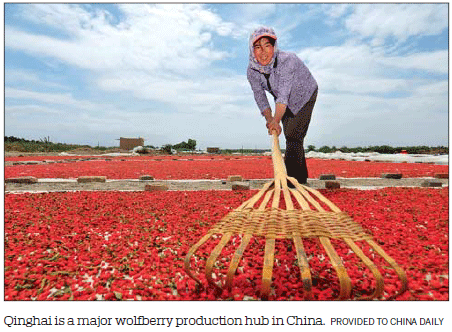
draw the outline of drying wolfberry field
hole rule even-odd
[[[5,301],[96,300],[202,300],[258,300],[261,282],[264,247],[263,239],[254,238],[245,252],[235,276],[232,290],[215,297],[213,290],[200,288],[184,271],[184,259],[190,247],[226,214],[255,194],[256,190],[235,191],[231,190],[161,191],[84,190],[60,192],[5,192],[4,255]],[[407,273],[409,289],[395,300],[402,301],[449,301],[449,194],[448,185],[440,188],[397,187],[363,190],[346,188],[334,189],[320,189],[321,193],[373,235],[375,240]],[[265,156],[241,157],[218,156],[78,158],[46,157],[6,157],[5,178],[31,176],[39,178],[76,178],[80,176],[105,176],[110,179],[129,179],[150,173],[157,179],[223,179],[238,173],[246,179],[264,179],[273,177],[271,159]],[[379,177],[381,173],[403,173],[404,177],[431,177],[437,173],[448,173],[448,166],[416,163],[387,163],[308,159],[310,178],[317,178],[320,174],[333,173],[340,177]],[[279,240],[276,245],[272,290],[269,300],[304,300],[303,287],[293,245],[289,240]],[[323,248],[316,239],[304,239],[304,244],[313,277],[313,300],[325,301],[336,298],[339,290],[338,278]],[[338,240],[335,245],[352,280],[354,297],[369,295],[375,284],[372,273]],[[385,280],[383,301],[395,295],[400,283],[394,271],[363,243],[363,251],[378,265]],[[233,238],[223,251],[222,259],[215,265],[214,272],[218,280],[224,280],[230,258],[239,244],[239,238]],[[220,240],[221,236],[203,245],[191,261],[192,269],[203,271],[208,256]],[[24,163],[36,160],[35,164]]]
[[[76,178],[80,176],[105,176],[112,179],[128,179],[137,178],[142,175],[151,174],[157,179],[167,180],[172,179],[219,179],[226,178],[230,175],[239,174],[246,179],[263,179],[273,177],[273,169],[271,157],[267,156],[239,156],[235,157],[223,156],[195,156],[173,156],[99,157],[94,158],[61,156],[10,157],[4,158],[8,166],[5,169],[5,178],[21,176],[32,176],[40,178]],[[339,177],[351,178],[356,177],[379,177],[383,173],[403,173],[403,177],[427,177],[432,176],[436,173],[448,173],[448,166],[422,163],[395,163],[337,160],[307,159],[310,178],[316,178],[323,173],[332,173]],[[34,162],[37,164],[27,164],[27,162]]]

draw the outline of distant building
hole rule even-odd
[[[220,149],[217,147],[207,147],[207,153],[220,153]]]
[[[120,149],[127,150],[131,150],[136,147],[139,146],[144,146],[144,139],[142,138],[130,138],[120,137]]]

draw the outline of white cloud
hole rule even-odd
[[[45,5],[41,4],[32,3],[25,5],[20,5],[17,7],[20,11],[20,16],[29,21],[40,24],[44,24],[62,30],[69,32],[72,34],[78,34],[81,26],[85,27],[92,26],[92,16],[86,11],[79,6],[71,4],[58,4],[50,3]],[[105,13],[98,12],[96,16],[105,18]]]
[[[60,93],[43,93],[32,91],[23,90],[12,88],[7,87],[5,90],[5,97],[13,99],[25,99],[25,100],[29,99],[44,102],[55,104],[71,104],[75,102],[71,95],[67,93],[64,94]]]
[[[119,71],[102,76],[97,83],[103,90],[115,92],[116,91],[130,91],[135,96],[141,99],[150,100],[171,104],[178,112],[199,112],[203,113],[216,109],[219,116],[225,115],[219,110],[227,105],[235,105],[250,101],[249,85],[244,75],[234,75],[222,76],[220,79],[213,77],[182,78],[169,75],[157,75],[151,76],[145,73],[128,71],[124,72]]]
[[[307,64],[323,89],[359,93],[382,93],[402,91],[411,91],[414,85],[419,83],[420,79],[414,76],[410,78],[396,78],[393,73],[394,69],[401,69],[425,71],[440,74],[448,74],[448,51],[424,52],[401,56],[388,56],[364,44],[346,44],[341,46],[335,46],[303,49],[298,54]]]
[[[325,10],[325,12],[329,17],[334,18],[338,18],[344,15],[347,11],[352,5],[350,4],[334,4],[330,5],[322,5],[322,6]]]
[[[99,109],[100,105],[84,100],[78,100],[73,97],[70,93],[57,93],[39,92],[20,89],[5,87],[5,98],[8,98],[8,100],[30,100],[38,102],[46,103],[52,105],[63,105],[71,107],[74,109],[90,110],[94,110]]]
[[[350,31],[355,32],[364,37],[369,37],[373,38],[376,44],[380,44],[388,37],[394,37],[400,41],[404,41],[411,36],[432,35],[438,34],[444,29],[448,27],[448,4],[356,4],[354,7],[354,12],[346,18],[345,25]]]
[[[351,93],[331,93],[320,91],[315,108],[305,144],[337,146],[356,146],[381,145],[385,144],[394,146],[401,145],[433,145],[444,144],[448,129],[448,102],[447,83],[427,84],[414,89],[409,97],[388,98],[362,95]]]
[[[5,84],[12,83],[23,82],[27,82],[36,83],[40,82],[39,78],[37,74],[33,72],[29,72],[25,70],[19,69],[14,70],[6,69],[4,75],[5,73]]]
[[[5,86],[9,86],[14,85],[15,87],[22,86],[38,86],[55,89],[63,90],[68,89],[68,87],[60,83],[42,80],[39,75],[35,72],[27,70],[19,69],[5,69],[4,76],[5,74]]]
[[[262,22],[267,18],[272,15],[276,12],[276,4],[269,3],[267,4],[262,3],[260,4],[253,4],[249,3],[247,4],[242,4],[237,7],[238,16],[242,23],[257,22],[259,21]]]
[[[396,67],[402,69],[411,69],[428,71],[428,72],[440,74],[448,74],[448,50],[441,50],[437,51],[416,53],[402,56],[397,56],[383,57],[377,60],[379,63],[393,67]]]
[[[61,113],[61,112],[55,109],[48,107],[40,105],[22,105],[18,106],[9,106],[5,107],[5,113],[6,115],[14,117],[28,115],[40,115],[44,114],[51,115],[56,115]]]
[[[303,49],[298,54],[307,64],[319,84],[319,94],[307,138],[306,144],[323,145],[346,145],[351,146],[385,144],[414,145],[418,144],[429,145],[437,145],[447,137],[448,101],[448,79],[430,79],[418,74],[428,72],[443,75],[447,74],[447,51],[422,52],[401,56],[388,56],[379,50],[365,44],[347,43],[341,46],[320,47]],[[409,70],[416,70],[415,75]],[[386,97],[389,93],[391,98]]]
[[[59,28],[69,33],[69,38],[62,39],[20,31],[10,26],[5,26],[5,47],[23,51],[33,55],[49,56],[78,67],[96,70],[136,69],[149,71],[160,70],[169,70],[177,72],[187,72],[207,67],[211,62],[228,56],[228,52],[214,49],[210,41],[212,32],[227,36],[234,28],[229,22],[223,22],[219,16],[207,10],[201,5],[166,4],[148,5],[124,4],[118,5],[125,17],[118,25],[111,25],[108,12],[98,10],[90,14],[81,7],[72,5],[36,4],[24,8],[27,17]]]

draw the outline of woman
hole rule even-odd
[[[316,100],[318,88],[316,81],[304,63],[293,53],[279,51],[277,47],[277,38],[273,29],[265,27],[260,27],[251,34],[249,45],[250,49],[250,59],[247,71],[247,77],[253,91],[255,100],[262,114],[265,118],[269,134],[275,129],[279,136],[281,132],[280,122],[282,121],[286,143],[285,163],[288,175],[297,179],[300,184],[307,184],[308,173],[303,145],[310,121],[313,108]],[[275,100],[275,112],[273,116],[264,90],[271,92]]]

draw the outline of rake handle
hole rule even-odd
[[[285,166],[280,148],[278,136],[276,130],[273,130],[272,133],[273,140],[272,151],[272,159],[274,170],[274,177],[277,178],[283,177],[287,175],[286,167]]]

